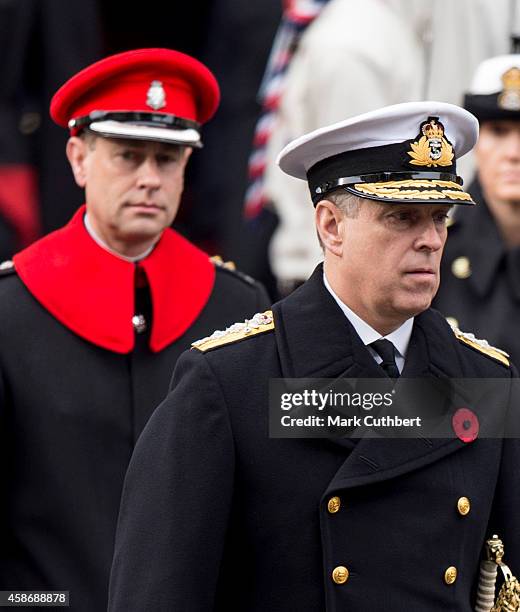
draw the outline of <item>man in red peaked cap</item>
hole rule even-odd
[[[66,226],[40,240],[0,266],[0,400],[2,424],[2,486],[4,494],[0,560],[0,590],[69,591],[71,610],[94,612],[106,609],[109,571],[123,478],[136,440],[153,410],[167,392],[171,372],[179,354],[197,339],[268,307],[265,290],[253,280],[212,259],[169,227],[178,211],[186,164],[193,148],[201,147],[200,126],[214,114],[219,100],[219,88],[211,72],[192,57],[167,49],[141,49],[109,57],[84,69],[65,83],[52,100],[51,115],[58,124],[71,129],[66,151],[77,184],[86,190],[86,202]]]

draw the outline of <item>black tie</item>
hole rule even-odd
[[[384,339],[380,339],[368,345],[377,352],[382,359],[382,363],[379,364],[380,366],[390,378],[399,378],[400,373],[395,360],[395,347],[391,341]]]

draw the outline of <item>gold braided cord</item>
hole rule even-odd
[[[367,195],[372,195],[382,198],[403,199],[401,200],[414,199],[424,200],[435,199],[446,199],[467,201],[471,201],[471,196],[462,190],[461,186],[451,181],[433,180],[410,180],[406,181],[394,181],[375,183],[360,183],[353,185],[356,190]],[[425,190],[418,189],[419,187],[430,188]],[[435,187],[440,188],[435,191]]]
[[[489,610],[489,612],[520,612],[520,583],[512,573],[509,567],[503,562],[504,550],[504,545],[502,540],[496,535],[486,541],[487,559],[481,562],[481,572],[478,589],[476,610]],[[497,599],[492,607],[488,606],[489,600],[488,596],[495,593],[496,576],[492,575],[489,582],[490,571],[494,575],[493,565],[501,570],[504,580]]]
[[[518,612],[520,609],[520,584],[514,576],[504,582],[499,592],[498,598],[490,612]]]

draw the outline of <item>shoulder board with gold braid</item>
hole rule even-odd
[[[508,367],[510,366],[509,356],[506,352],[490,345],[486,339],[478,339],[471,333],[462,332],[458,327],[453,327],[453,331],[458,340],[486,355],[500,362]]]
[[[257,313],[250,319],[240,323],[235,323],[223,331],[217,330],[207,337],[193,342],[191,346],[196,349],[202,352],[239,341],[245,338],[249,338],[266,332],[275,329],[274,321],[272,311],[269,310],[262,313]]]

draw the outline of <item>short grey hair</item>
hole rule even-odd
[[[334,190],[327,194],[322,198],[330,201],[348,218],[354,218],[358,217],[361,206],[363,203],[363,198],[360,197],[349,192],[344,189],[339,188]],[[319,244],[323,252],[325,249],[318,231],[316,231]]]
[[[328,194],[322,199],[326,199],[330,201],[348,218],[355,218],[359,215],[359,211],[362,204],[362,198],[343,189],[336,189]]]

